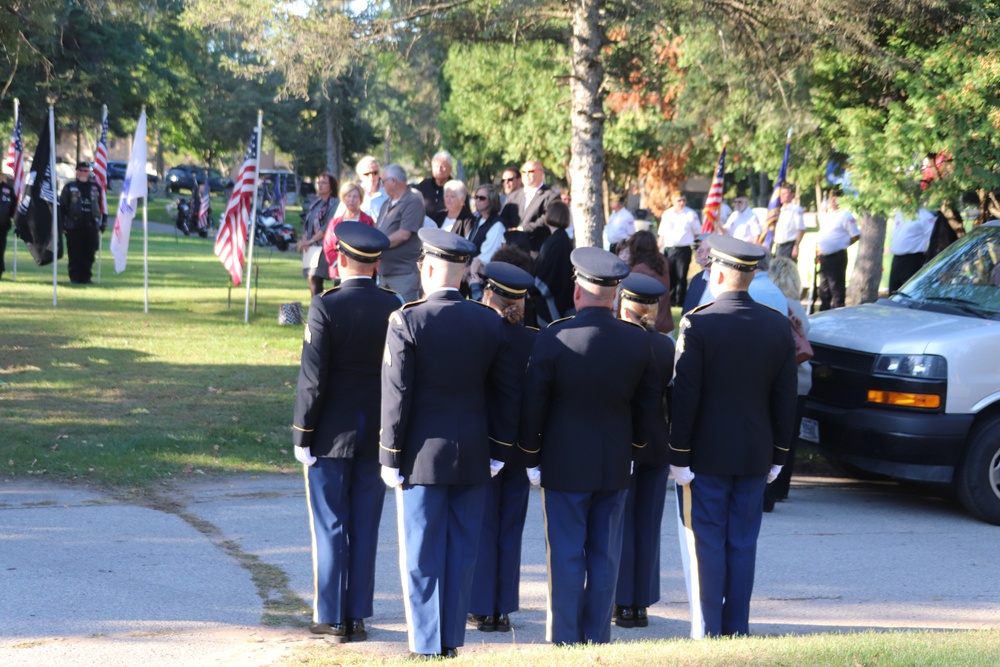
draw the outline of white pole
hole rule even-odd
[[[262,150],[262,111],[258,110],[257,138],[258,145],[257,150],[257,168],[255,168],[253,193],[251,215],[251,224],[248,237],[249,247],[246,269],[244,275],[246,286],[244,324],[248,323],[249,313],[250,289],[250,279],[252,272],[252,265],[255,236],[257,197],[257,190],[259,178],[259,171],[260,157]]]
[[[144,312],[148,314],[149,310],[148,289],[149,284],[148,263],[148,211],[147,207],[148,193],[143,199],[143,220],[144,242]],[[140,176],[145,177],[145,172]]]
[[[56,139],[54,129],[54,110],[51,103],[48,108],[49,114],[48,120],[50,139],[50,168],[52,192],[52,206],[53,210],[52,225],[52,247],[53,257],[52,261],[53,267],[53,306],[57,306],[58,248],[59,244],[58,221],[57,183],[56,168]]]
[[[13,236],[13,280],[17,281],[17,254],[18,238],[15,232]],[[19,98],[14,98],[14,118],[15,128],[16,128],[19,115]],[[22,154],[22,172],[24,168],[23,165],[23,151]],[[23,150],[23,134],[22,136],[22,152]],[[19,206],[19,200],[15,203]],[[15,188],[18,186],[14,183]]]
[[[102,252],[103,248],[103,231],[99,230],[98,266],[97,277],[97,284],[101,285]],[[105,166],[105,183],[101,197],[104,218],[105,224],[107,213],[106,209],[107,197],[107,191],[109,183],[107,176],[107,166]],[[107,118],[107,105],[103,105],[102,128],[102,133],[104,124]],[[104,161],[107,162],[107,154]],[[107,146],[104,151],[107,152]],[[95,157],[96,159],[96,150]]]

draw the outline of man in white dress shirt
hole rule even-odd
[[[682,306],[686,295],[688,279],[688,274],[695,237],[701,233],[701,222],[696,212],[685,206],[685,197],[678,193],[673,199],[673,206],[662,214],[658,232],[658,245],[667,258],[670,277],[671,301],[673,306]]]
[[[382,206],[389,198],[381,184],[379,162],[371,155],[361,158],[357,164],[356,170],[364,196],[360,209],[373,219],[377,221]]]
[[[752,243],[757,244],[762,233],[762,228],[759,220],[749,205],[749,198],[741,194],[733,200],[734,210],[724,224],[724,232],[734,238]]]
[[[794,202],[796,190],[794,185],[786,183],[780,187],[780,195],[781,208],[774,235],[775,250],[774,255],[787,257],[797,262],[799,245],[805,233],[805,225],[802,207]]]
[[[836,191],[832,191],[829,195],[825,211],[820,213],[819,220],[820,228],[817,240],[818,251],[820,256],[819,281],[820,311],[845,306],[847,259],[847,248],[859,240],[860,234],[855,218],[851,212],[839,208]]]
[[[635,232],[634,223],[635,219],[633,215],[625,206],[625,195],[617,194],[612,196],[610,206],[612,212],[605,227],[605,235],[610,252],[617,254],[617,246]]]
[[[898,291],[901,286],[921,268],[926,260],[926,255],[936,218],[935,214],[921,207],[914,218],[904,218],[901,212],[895,213],[890,249],[893,256],[890,272],[889,287],[890,293]]]

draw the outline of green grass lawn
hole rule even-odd
[[[55,479],[81,480],[111,486],[141,485],[160,478],[201,472],[272,471],[296,464],[288,450],[302,327],[277,325],[279,304],[294,301],[309,303],[308,286],[301,276],[300,255],[255,248],[257,310],[244,325],[244,287],[228,290],[229,276],[212,251],[212,240],[151,233],[149,248],[149,314],[143,312],[142,231],[132,230],[127,270],[116,276],[105,236],[101,285],[70,287],[63,258],[59,267],[58,306],[52,306],[52,267],[35,267],[22,243],[19,249],[17,282],[11,280],[12,239],[7,252],[8,271],[0,284],[0,420],[3,446],[0,468],[7,475],[40,475]]]

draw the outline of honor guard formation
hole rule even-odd
[[[386,485],[397,503],[399,563],[410,653],[417,657],[456,657],[468,631],[509,632],[519,603],[521,545],[531,485],[540,486],[548,564],[547,640],[557,645],[610,642],[612,623],[626,629],[648,625],[648,608],[659,600],[660,531],[669,475],[676,480],[679,531],[691,610],[691,637],[746,635],[765,486],[779,475],[789,448],[796,404],[795,347],[786,316],[754,301],[747,292],[764,252],[760,247],[725,235],[712,239],[703,289],[712,297],[683,316],[676,344],[662,329],[661,303],[669,311],[665,262],[643,258],[643,244],[621,242],[637,256],[627,260],[600,248],[572,249],[571,310],[540,331],[524,324],[536,278],[501,247],[487,264],[472,261],[482,248],[468,238],[433,225],[385,232],[360,221],[343,221],[335,227],[338,285],[312,298],[304,338],[293,428],[295,456],[303,465],[312,538],[315,589],[311,630],[335,643],[364,641],[373,609],[375,556]],[[419,286],[401,283],[423,297],[407,302],[387,288],[381,268],[390,249],[413,245]],[[381,217],[406,202],[390,181],[406,179],[392,167]],[[466,298],[473,266],[482,301]],[[558,219],[558,201],[548,205]],[[648,246],[659,257],[652,234]]]

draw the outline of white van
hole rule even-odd
[[[874,303],[825,312],[812,317],[809,337],[814,349],[812,388],[807,401],[800,438],[815,443],[826,457],[855,469],[904,479],[951,484],[965,507],[980,519],[1000,525],[1000,220],[976,228],[932,260],[894,295]]]

